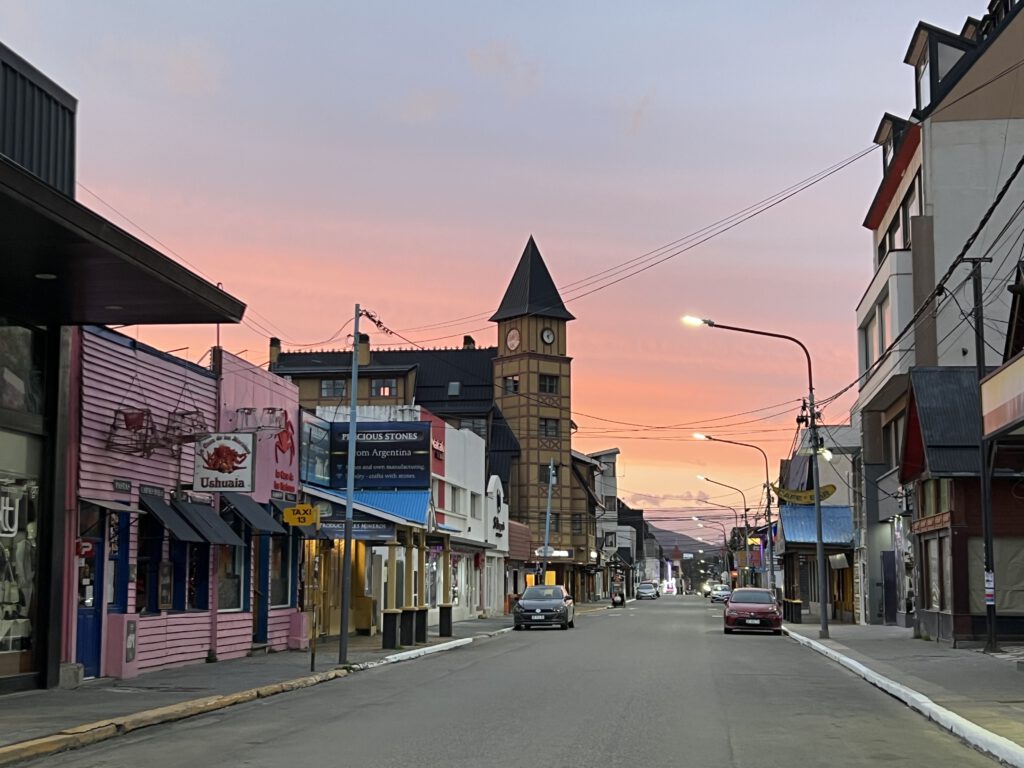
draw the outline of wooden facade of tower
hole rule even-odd
[[[531,236],[499,308],[491,320],[498,324],[498,352],[494,360],[494,398],[519,443],[521,452],[510,479],[510,517],[529,526],[534,547],[543,545],[549,462],[554,459],[557,481],[552,496],[551,548],[568,554],[549,558],[549,567],[571,591],[582,583],[577,567],[589,561],[592,536],[585,496],[573,475],[571,451],[571,359],[567,353],[567,323],[574,318],[565,307]]]

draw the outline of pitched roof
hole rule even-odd
[[[566,308],[561,298],[534,240],[531,235],[497,312],[489,319],[493,322],[530,315],[558,319],[571,320],[576,319]]]
[[[359,367],[360,377],[383,373],[400,373],[415,369],[415,402],[441,417],[461,415],[484,415],[490,410],[494,395],[492,360],[498,351],[493,347],[466,349],[386,350],[371,351],[371,365]],[[282,375],[351,373],[351,353],[344,351],[325,352],[282,352],[272,368],[273,372]],[[453,382],[458,382],[457,395],[448,385]]]
[[[778,508],[784,542],[791,544],[810,544],[817,542],[817,530],[815,508],[811,505],[783,505]],[[827,545],[852,546],[854,539],[854,530],[852,508],[848,506],[830,505],[822,505],[822,542]]]
[[[980,431],[979,383],[976,368],[963,366],[915,367],[910,372],[910,392],[904,456],[901,462],[900,479],[910,479],[926,469],[931,476],[977,475],[979,470],[978,444]],[[910,466],[914,452],[914,440],[923,450],[925,466]]]

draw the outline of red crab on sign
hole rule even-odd
[[[285,424],[281,431],[277,433],[275,441],[275,462],[280,463],[280,455],[288,454],[289,463],[294,460],[296,450],[295,441],[295,431],[294,426],[286,412],[285,414]]]
[[[202,454],[202,458],[206,469],[227,474],[233,473],[242,467],[249,455],[249,452],[239,452],[227,445],[222,444],[209,451]]]

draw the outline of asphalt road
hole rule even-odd
[[[764,635],[722,635],[720,607],[710,608],[702,598],[672,596],[578,617],[575,631],[541,630],[513,633],[407,663],[386,666],[334,682],[140,732],[45,760],[46,767],[155,768],[208,765],[257,767],[440,766],[447,768],[530,766],[761,768],[766,765],[847,767],[880,765],[991,766],[996,764],[837,665],[783,637]]]

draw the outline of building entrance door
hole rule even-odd
[[[106,599],[104,587],[105,581],[104,567],[105,563],[103,539],[99,537],[84,537],[78,541],[78,598],[76,659],[84,668],[84,677],[97,677],[100,673],[100,660],[102,644],[103,616],[103,607]]]

